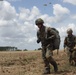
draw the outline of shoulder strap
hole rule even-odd
[[[48,31],[50,27],[45,27],[46,38],[45,36],[46,39],[47,37]]]

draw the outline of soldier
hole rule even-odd
[[[38,18],[35,22],[36,26],[37,25],[39,29],[37,32],[37,43],[40,43],[41,41],[42,47],[42,57],[45,65],[45,69],[43,74],[50,74],[50,62],[52,66],[53,65],[55,73],[56,72],[58,71],[58,67],[56,62],[55,61],[52,56],[53,44],[52,39],[53,41],[56,36],[55,32],[50,29],[52,28],[48,27],[48,28],[42,24],[44,24],[44,21],[40,18]],[[46,32],[46,30],[47,30],[47,31]]]
[[[71,64],[72,58],[72,56],[73,50],[76,44],[76,38],[74,34],[73,36],[73,32],[71,28],[70,27],[67,31],[67,36],[66,36],[64,41],[64,45],[66,48],[67,53],[69,60],[70,65]]]

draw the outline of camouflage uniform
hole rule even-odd
[[[38,38],[37,42],[41,42],[42,46],[42,57],[44,61],[45,65],[45,71],[43,72],[48,73],[49,72],[50,74],[50,63],[53,65],[55,73],[56,72],[57,72],[58,69],[57,64],[54,60],[52,56],[53,45],[53,41],[55,37],[56,34],[55,33],[52,29],[51,31],[51,27],[50,29],[49,27],[47,32],[49,33],[46,33],[46,28],[48,27],[42,26],[41,30],[39,29],[37,33],[37,38]]]
[[[76,35],[75,37],[72,33],[71,35],[66,36],[64,42],[64,44],[66,48],[67,54],[69,59],[69,63],[71,63],[72,58],[73,54],[75,54],[73,51],[74,46],[75,48],[76,42]]]
[[[72,54],[72,58],[76,63],[76,50],[75,51],[74,50]]]

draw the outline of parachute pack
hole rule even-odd
[[[53,50],[58,49],[59,49],[60,45],[60,38],[59,31],[55,28],[50,28],[55,32],[56,36],[56,37],[53,41]],[[46,30],[46,35],[48,33],[47,29],[48,31],[48,27],[47,26],[45,32]]]

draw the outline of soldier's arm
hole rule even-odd
[[[64,51],[65,53],[65,49],[67,45],[67,38],[65,36],[64,43]]]
[[[76,35],[75,37],[75,47],[76,45]]]
[[[54,30],[52,30],[49,26],[48,31],[48,32],[50,35],[49,39],[54,39],[56,36],[56,34]]]
[[[66,48],[67,44],[67,37],[65,37],[64,41],[64,45]]]
[[[41,39],[40,38],[39,31],[37,31],[37,43],[40,43]]]
[[[74,41],[75,45],[73,49],[75,52],[76,50],[76,37],[75,35],[75,40]]]

